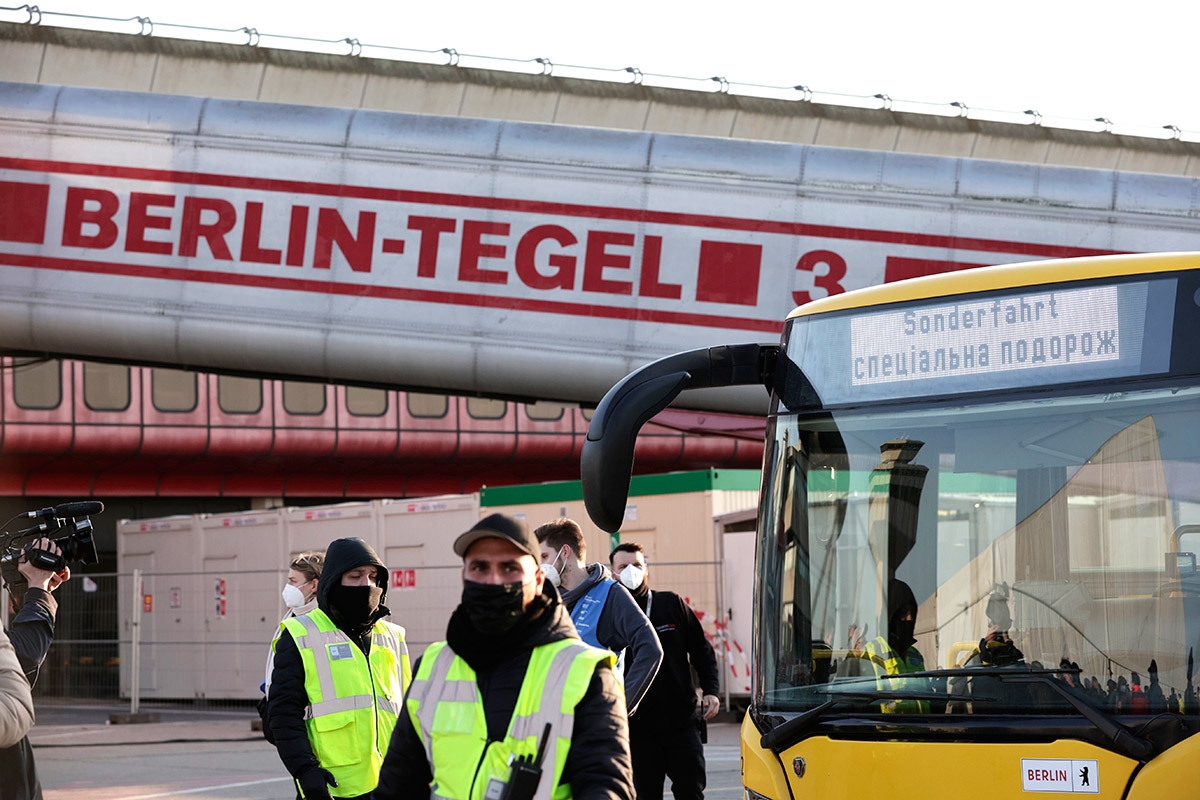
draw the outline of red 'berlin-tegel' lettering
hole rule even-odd
[[[316,224],[309,230],[313,207],[291,203],[283,214],[260,201],[246,201],[239,207],[224,198],[133,192],[124,200],[116,193],[102,188],[73,186],[66,189],[61,245],[102,251],[120,245],[125,252],[191,258],[210,255],[212,260],[330,270],[336,248],[352,272],[371,273],[378,255],[405,255],[408,243],[404,238],[378,237],[378,212],[362,210],[349,222],[337,208],[316,207]],[[682,299],[683,285],[662,280],[663,236],[644,234],[639,237],[629,232],[591,228],[577,232],[559,224],[537,224],[515,237],[509,222],[409,214],[405,233],[415,238],[416,278],[433,280],[446,268],[442,243],[448,237],[458,238],[457,281],[505,285],[514,279],[534,290],[578,290],[600,294]],[[701,240],[695,301],[757,306],[762,245]],[[273,209],[276,227],[264,229],[264,220]],[[236,255],[230,242],[238,243]]]

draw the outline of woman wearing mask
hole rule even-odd
[[[325,555],[323,551],[309,551],[296,556],[289,565],[287,582],[282,592],[282,597],[287,609],[281,621],[305,614],[317,607],[317,590],[318,582],[323,570]],[[258,703],[264,737],[271,741],[270,728],[266,717],[267,701],[275,657],[274,640],[266,664],[265,678],[261,686],[263,696]],[[275,639],[279,637],[279,629],[277,625]]]

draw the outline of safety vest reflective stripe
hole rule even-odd
[[[555,768],[559,763],[559,744],[563,744],[564,755],[569,746],[574,724],[573,706],[569,714],[562,710],[564,694],[570,669],[578,653],[575,647],[566,647],[555,654],[547,674],[543,690],[543,698],[536,712],[527,716],[514,714],[508,737],[519,740],[531,738],[537,744],[546,738],[544,759],[542,763],[544,772],[549,773],[554,780],[541,780],[533,800],[550,800],[553,791],[557,786],[560,770]],[[547,737],[547,723],[551,726]]]
[[[474,703],[478,698],[476,680],[449,680],[450,667],[457,655],[443,643],[435,643],[427,650],[417,676],[408,690],[409,703],[417,702],[417,712],[418,730],[432,731],[438,702],[423,702],[428,697],[438,698],[442,702],[457,702]],[[423,736],[423,740],[428,764],[433,765],[432,736]],[[428,669],[426,667],[431,651],[437,647],[436,656]]]
[[[304,719],[312,719],[316,717],[377,706],[381,710],[399,716],[401,704],[385,697],[361,694],[311,704],[306,708]]]
[[[521,740],[531,736],[542,737],[547,723],[551,724],[553,732],[573,731],[574,716],[573,710],[569,713],[561,712],[561,695],[576,655],[572,648],[565,648],[554,655],[548,671],[545,684],[547,692],[554,691],[546,699],[559,699],[557,704],[542,702],[536,713],[528,715],[514,714],[510,728],[510,735]],[[554,764],[554,742],[550,741],[547,746],[545,763]]]
[[[326,645],[335,642],[348,642],[348,638],[341,630],[321,631],[316,622],[309,614],[294,618],[306,629],[306,634],[295,639],[297,649],[311,649],[322,697],[336,698],[337,693],[332,674],[332,670]],[[305,719],[311,718],[317,715],[311,704],[306,709]]]
[[[868,657],[879,670],[886,674],[895,675],[924,670],[924,663],[918,652],[910,648],[906,658],[901,658],[881,636],[866,644],[864,651]]]

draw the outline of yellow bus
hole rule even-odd
[[[1200,637],[1200,371],[1200,253],[1070,259],[975,269],[830,296],[798,308],[787,318],[780,343],[716,347],[669,356],[630,374],[607,394],[594,414],[581,464],[587,511],[602,529],[617,532],[623,519],[637,429],[685,389],[763,384],[770,394],[756,555],[752,698],[742,726],[742,772],[746,799],[910,798],[1019,797],[1045,792],[1140,800],[1193,796],[1200,745],[1194,661]]]

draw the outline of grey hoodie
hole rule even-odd
[[[597,638],[601,644],[616,653],[626,649],[625,691],[628,714],[633,714],[657,673],[663,657],[663,650],[652,625],[624,586],[617,582],[610,590],[596,627]],[[608,567],[599,563],[587,564],[588,577],[580,585],[562,594],[562,599],[569,612],[573,610],[580,599],[596,584],[605,579],[614,579]]]

